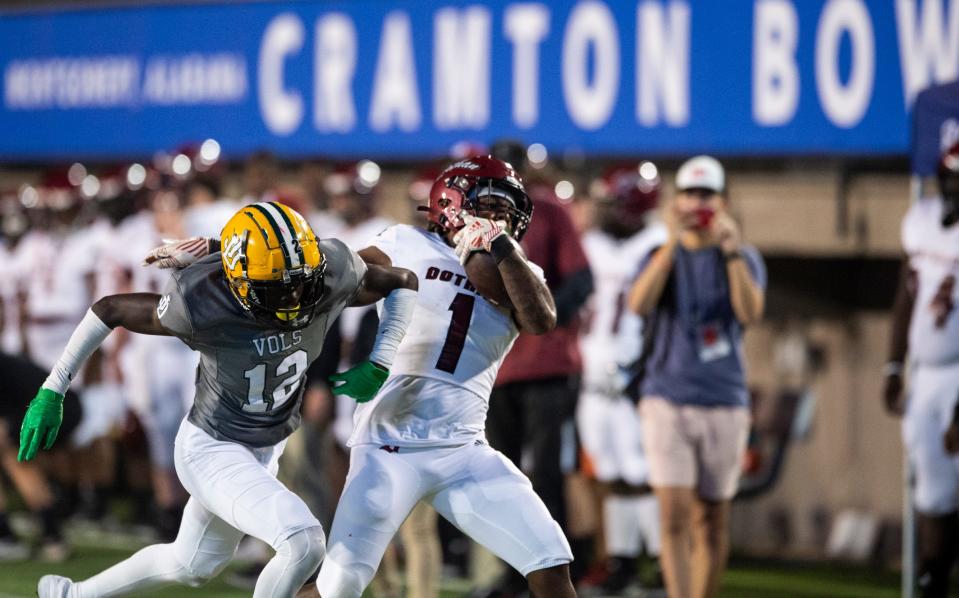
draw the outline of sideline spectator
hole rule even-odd
[[[757,249],[741,242],[740,229],[728,212],[724,170],[718,161],[705,155],[685,161],[676,175],[677,195],[666,209],[665,220],[670,233],[667,242],[646,255],[628,298],[629,309],[645,317],[652,341],[641,390],[640,412],[643,426],[644,447],[649,460],[650,482],[660,503],[662,532],[662,564],[669,594],[678,598],[716,597],[728,555],[728,520],[731,500],[736,490],[750,423],[741,344],[744,327],[762,318],[766,272]]]

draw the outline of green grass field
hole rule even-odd
[[[899,595],[898,575],[893,573],[823,564],[796,564],[768,561],[736,561],[725,578],[722,596],[732,598],[827,598],[893,598]],[[30,562],[11,564],[0,564],[0,598],[25,597],[35,596],[35,583],[41,575],[54,572],[76,578],[82,578],[97,572],[130,554],[128,550],[93,547],[79,547],[71,559],[61,564]],[[220,578],[199,589],[173,588],[160,592],[140,594],[144,598],[178,598],[203,597],[240,598],[251,594],[227,586]],[[444,590],[443,598],[462,596],[464,591]]]

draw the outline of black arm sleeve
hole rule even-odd
[[[589,268],[584,268],[568,276],[554,291],[554,299],[556,307],[557,321],[557,326],[562,327],[569,323],[578,312],[593,291],[594,287],[593,277]]]
[[[352,348],[350,358],[350,364],[355,365],[368,359],[371,352],[374,347],[379,324],[377,312],[375,309],[369,309],[362,317]]]
[[[325,339],[323,347],[319,356],[310,366],[307,371],[307,386],[318,384],[328,386],[328,377],[337,372],[338,365],[341,357],[341,351],[342,339],[339,319],[331,325]]]

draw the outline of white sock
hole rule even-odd
[[[620,557],[631,557],[640,555],[641,540],[638,503],[640,497],[617,495],[613,494],[606,497],[604,501],[604,522],[606,550],[609,555]]]
[[[177,583],[187,583],[189,576],[187,569],[175,558],[173,544],[159,544],[146,547],[127,559],[84,581],[75,583],[72,589],[72,598],[103,598],[128,595],[138,591],[150,590]]]
[[[645,548],[646,553],[652,556],[659,556],[661,549],[661,533],[659,507],[658,500],[654,494],[637,497],[635,505],[642,543]]]

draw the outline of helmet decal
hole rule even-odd
[[[228,268],[231,270],[235,269],[238,263],[245,258],[245,250],[246,242],[250,231],[243,231],[243,234],[234,233],[222,248],[223,258]]]

